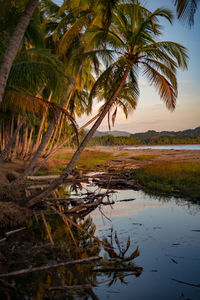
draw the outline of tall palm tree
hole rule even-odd
[[[112,21],[107,37],[107,47],[113,52],[115,60],[103,73],[98,79],[93,88],[91,98],[103,87],[110,90],[110,97],[99,117],[82,142],[74,154],[71,160],[59,178],[52,183],[51,186],[29,201],[28,206],[32,206],[39,202],[52,192],[58,185],[62,183],[72,170],[80,155],[119,95],[125,84],[129,83],[134,91],[137,84],[137,77],[139,70],[144,74],[152,85],[155,86],[159,93],[161,98],[165,103],[168,109],[174,110],[177,96],[177,89],[176,72],[177,68],[187,68],[187,58],[186,49],[182,46],[176,43],[168,41],[159,41],[158,38],[161,34],[161,27],[159,23],[159,17],[163,17],[171,23],[173,17],[171,12],[165,9],[158,9],[153,12],[149,11],[143,7],[136,1],[132,1],[132,3],[126,4],[119,4],[113,12]],[[106,33],[101,26],[96,26],[90,30],[90,44],[94,44],[99,45],[99,55],[103,54],[102,45],[102,38]]]
[[[194,23],[194,16],[197,10],[198,6],[200,2],[199,0],[175,0],[174,3],[175,4],[178,17],[180,19],[186,20],[191,27]]]
[[[1,63],[0,70],[0,104],[1,104],[6,86],[9,74],[14,60],[16,56],[25,32],[33,14],[35,9],[38,4],[38,0],[29,0],[28,4],[26,8],[21,16],[15,29],[11,37],[7,48],[5,52]]]

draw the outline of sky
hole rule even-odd
[[[178,97],[175,112],[168,111],[164,103],[160,98],[158,93],[153,86],[149,86],[148,82],[141,77],[139,82],[140,92],[140,96],[136,110],[128,116],[128,119],[125,118],[122,112],[118,110],[115,126],[111,129],[114,130],[127,131],[132,133],[141,132],[152,130],[160,131],[165,130],[176,131],[183,130],[200,126],[200,60],[199,56],[200,50],[200,6],[195,18],[195,23],[192,28],[175,18],[172,26],[161,18],[161,23],[163,26],[163,34],[161,38],[163,40],[168,40],[180,43],[188,49],[189,59],[188,70],[179,70],[177,75],[178,85]],[[173,0],[145,0],[143,2],[148,9],[153,10],[160,7],[169,8],[175,12],[175,8],[173,6]],[[105,118],[98,130],[103,131],[108,131],[107,117]],[[81,126],[91,118],[87,116],[84,116],[77,120],[78,125]],[[98,110],[99,104],[95,103],[91,117],[92,118]]]

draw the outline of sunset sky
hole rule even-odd
[[[159,95],[154,87],[149,86],[146,80],[141,77],[139,82],[140,88],[140,95],[138,105],[135,111],[126,119],[119,110],[118,113],[115,125],[113,130],[119,130],[133,132],[131,133],[152,130],[160,131],[165,130],[182,130],[190,128],[200,127],[200,55],[200,9],[195,16],[195,24],[192,28],[175,18],[172,26],[161,18],[161,24],[163,24],[163,33],[162,40],[169,40],[177,42],[187,47],[189,56],[189,68],[185,71],[179,71],[177,76],[178,80],[178,86],[179,94],[175,111],[171,112],[167,110],[164,104],[160,99]],[[169,8],[175,11],[173,4],[173,0],[168,1],[162,0],[145,0],[147,1],[142,1],[146,7],[152,10],[161,7]],[[102,122],[102,124],[98,130],[104,131],[108,131],[107,118]],[[88,121],[88,116],[84,116],[78,120],[78,124],[81,125]],[[95,104],[93,111],[93,115],[98,110],[99,105]],[[58,3],[62,1],[54,1]]]

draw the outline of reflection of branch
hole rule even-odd
[[[67,285],[63,286],[59,286],[51,287],[49,288],[50,292],[52,290],[79,290],[86,289],[90,289],[94,286],[96,285],[87,284],[83,284],[85,285],[77,285],[69,286]]]
[[[189,283],[175,279],[172,278],[172,280],[177,282],[180,283],[187,285],[196,287],[200,288],[200,284],[195,284]]]
[[[24,269],[8,273],[2,274],[0,274],[0,277],[7,277],[12,276],[21,275],[34,272],[47,270],[53,268],[55,268],[63,266],[78,264],[86,264],[92,261],[99,260],[102,258],[98,256],[94,256],[94,257],[85,258],[81,259],[64,262],[56,264],[45,265],[40,267],[31,268],[27,269]]]
[[[96,272],[115,272],[113,273],[122,272],[136,272],[132,274],[136,275],[137,273],[137,275],[141,273],[142,269],[142,267],[127,267],[125,268],[112,268],[94,269],[91,271]]]

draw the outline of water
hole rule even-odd
[[[76,241],[76,247],[66,224],[61,222],[58,215],[46,215],[46,219],[50,227],[55,246],[50,245],[39,211],[37,219],[30,220],[27,224],[29,230],[12,236],[4,243],[0,243],[0,264],[1,272],[3,273],[65,261],[69,259],[81,259],[98,255],[104,258],[101,263],[56,268],[41,272],[37,272],[4,279],[11,284],[15,284],[16,290],[2,288],[0,280],[0,299],[7,299],[5,295],[10,295],[10,299],[105,299],[116,300],[120,299],[129,300],[161,300],[177,299],[186,300],[200,300],[200,288],[187,284],[200,285],[200,205],[181,199],[172,198],[168,199],[151,197],[141,191],[121,190],[111,195],[116,204],[109,206],[104,206],[95,210],[83,219],[75,221],[83,228],[103,240],[105,237],[111,245],[111,236],[113,243],[113,252],[116,256],[112,266],[108,258],[108,252],[85,233],[72,226],[73,237]],[[142,272],[138,274],[134,272],[123,272],[117,273],[112,271],[108,273],[94,272],[95,268],[109,268],[139,267]],[[96,284],[96,286],[85,290],[76,291],[76,287],[84,284]],[[70,286],[72,290],[64,289],[51,291],[51,287]],[[140,255],[129,261],[125,261],[133,253],[137,253],[137,247]],[[120,260],[116,257],[124,257],[119,252],[128,248],[124,255],[125,260]],[[96,187],[89,185],[88,189],[95,190]],[[125,199],[134,199],[131,201],[119,201]],[[130,247],[127,242],[130,236]]]
[[[157,145],[153,146],[155,145],[149,146],[125,146],[119,148],[123,149],[150,149],[169,150],[200,150],[200,145],[198,144],[192,144],[190,145],[161,145],[155,146]]]
[[[119,241],[125,246],[128,236],[130,236],[131,244],[129,252],[133,251],[138,246],[141,255],[133,261],[139,266],[143,267],[143,271],[140,277],[131,276],[125,277],[126,284],[118,281],[110,287],[106,284],[96,288],[94,290],[99,299],[124,299],[151,300],[160,299],[164,300],[173,299],[185,299],[200,300],[200,288],[195,287],[174,281],[174,279],[188,283],[195,284],[200,284],[200,206],[183,200],[172,198],[168,200],[151,198],[140,191],[128,191],[120,191],[117,196],[117,200],[129,198],[136,198],[131,202],[117,202],[112,209],[109,207],[104,208],[103,213],[112,220],[110,221],[102,217],[101,213],[97,210],[91,214],[95,223],[97,226],[98,236],[102,238],[109,233],[111,227],[117,233]]]

